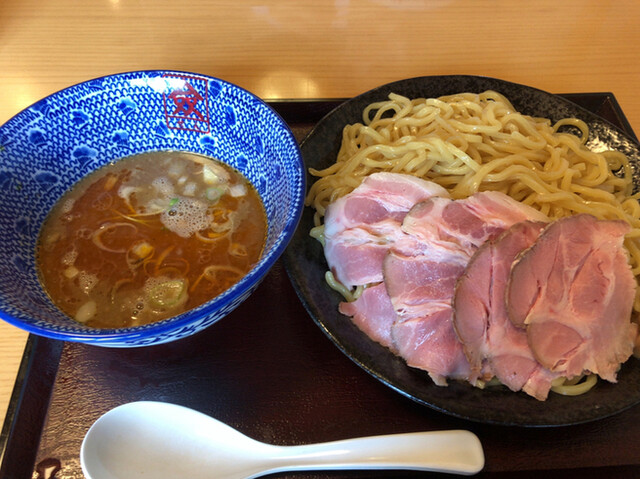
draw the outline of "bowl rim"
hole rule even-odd
[[[228,306],[245,295],[251,293],[277,261],[285,250],[293,236],[302,217],[307,184],[305,166],[300,146],[291,129],[278,112],[264,100],[245,88],[221,78],[201,73],[170,69],[146,69],[124,71],[100,76],[81,81],[55,91],[22,109],[0,126],[0,131],[17,121],[35,106],[49,99],[82,86],[110,78],[139,76],[147,78],[164,74],[171,74],[201,78],[219,83],[242,93],[264,107],[276,120],[282,129],[285,137],[293,146],[296,168],[299,173],[300,192],[292,198],[292,203],[298,209],[289,216],[276,240],[276,244],[264,255],[238,283],[203,304],[175,316],[144,325],[124,328],[89,328],[85,326],[54,328],[43,327],[36,323],[26,322],[0,309],[0,319],[27,332],[54,339],[116,347],[119,342],[122,346],[131,347],[136,346],[135,341],[158,337],[189,326]],[[168,337],[148,344],[150,345],[173,340]],[[192,331],[175,339],[197,332],[201,329],[197,327]],[[213,322],[218,321],[228,314],[229,311]],[[49,299],[55,308],[59,308]],[[41,224],[38,228],[39,235]]]

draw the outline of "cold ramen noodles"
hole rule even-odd
[[[134,155],[110,164],[87,176],[65,194],[54,207],[40,233],[37,258],[41,280],[52,301],[63,311],[78,322],[97,328],[120,328],[146,324],[177,315],[200,305],[218,295],[236,283],[257,263],[263,251],[267,228],[266,215],[258,193],[241,174],[222,162],[191,153],[164,151]]]
[[[311,186],[306,203],[317,211],[311,235],[321,242],[328,268],[326,282],[345,297],[338,309],[368,336],[405,360],[406,365],[426,371],[436,385],[446,386],[450,380],[465,381],[476,387],[501,385],[545,401],[550,391],[566,395],[583,394],[595,385],[598,377],[614,384],[621,364],[640,351],[640,200],[640,192],[635,194],[630,160],[619,151],[593,151],[588,148],[589,126],[578,118],[565,118],[556,122],[519,113],[505,96],[493,91],[428,98],[409,98],[394,94],[363,109],[361,122],[345,125],[336,161],[323,170],[309,170],[318,180]]]

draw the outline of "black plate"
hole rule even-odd
[[[346,355],[372,375],[398,392],[426,406],[454,416],[485,423],[527,426],[555,426],[582,423],[613,415],[640,402],[640,361],[633,358],[623,365],[616,385],[601,381],[587,394],[575,397],[566,397],[551,393],[547,401],[540,402],[522,393],[513,393],[504,388],[481,390],[464,383],[452,381],[448,387],[436,387],[426,373],[407,366],[403,360],[366,336],[347,317],[338,313],[339,294],[327,287],[323,277],[327,267],[320,244],[307,235],[312,226],[313,211],[306,207],[301,223],[284,256],[285,265],[294,287],[307,310],[317,324]],[[529,87],[491,78],[471,76],[434,76],[409,79],[387,84],[346,101],[322,119],[303,141],[301,147],[306,167],[323,168],[334,163],[340,145],[343,126],[361,121],[362,110],[370,103],[387,99],[388,93],[393,92],[412,98],[439,96],[464,92],[498,91],[507,97],[518,110],[526,114],[557,120],[566,117],[579,117],[590,126],[589,146],[594,149],[611,148],[626,153],[635,166],[640,160],[640,148],[637,142],[603,119],[563,98]],[[308,185],[316,179],[308,176]]]

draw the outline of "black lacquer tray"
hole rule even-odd
[[[79,448],[85,432],[98,417],[115,406],[134,400],[163,400],[191,407],[220,419],[256,439],[275,444],[289,445],[334,440],[350,437],[412,431],[461,428],[473,430],[481,440],[486,454],[486,467],[476,478],[559,478],[640,477],[640,406],[634,406],[606,418],[572,426],[527,428],[483,423],[443,413],[401,394],[375,378],[344,354],[316,325],[297,296],[281,262],[277,263],[253,296],[230,315],[199,334],[174,343],[130,350],[106,349],[30,336],[0,440],[0,478],[81,479]],[[301,101],[272,103],[301,139],[341,101]],[[561,95],[632,134],[614,95],[609,93]],[[343,471],[281,474],[273,477],[320,478],[379,478],[446,477],[438,474],[397,471]]]

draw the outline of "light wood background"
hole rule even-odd
[[[264,1],[70,0],[0,0],[0,124],[40,98],[75,83],[106,74],[139,69],[177,69],[211,75],[233,82],[266,99],[344,98],[352,96],[389,81],[417,76],[441,74],[468,74],[489,76],[537,87],[555,93],[584,92],[614,92],[634,129],[640,134],[640,2],[636,0],[539,0],[534,2],[454,0],[404,0]],[[0,422],[4,416],[27,334],[0,321]]]

